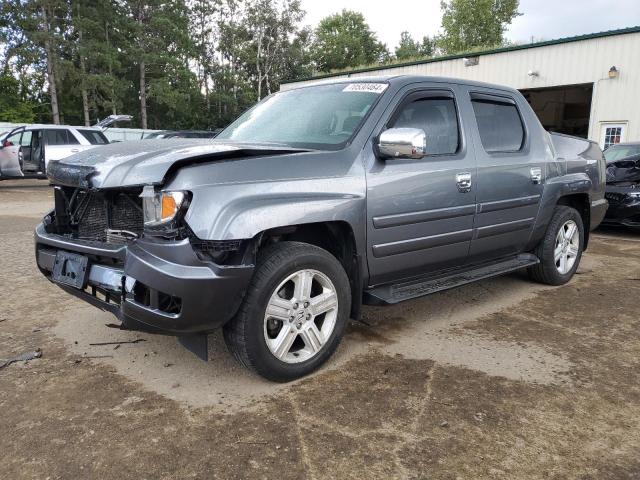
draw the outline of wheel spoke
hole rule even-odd
[[[295,340],[297,336],[297,332],[295,330],[291,330],[288,325],[283,325],[279,333],[276,338],[272,340],[272,350],[276,357],[282,359],[286,356]]]
[[[316,353],[321,348],[324,343],[324,339],[321,333],[313,322],[309,322],[304,330],[300,332],[301,337],[304,342],[306,347],[311,350],[312,353]]]
[[[563,248],[561,243],[560,245],[556,246],[555,250],[554,251],[554,259],[556,263],[557,264],[561,257],[563,253]]]
[[[284,321],[288,321],[290,316],[289,312],[292,308],[292,302],[288,300],[280,298],[277,294],[271,298],[267,307],[266,314],[269,318],[272,318]]]
[[[567,253],[572,257],[577,257],[578,253],[578,246],[576,245],[570,244],[568,248],[568,252]]]
[[[293,295],[296,300],[309,299],[311,292],[313,278],[313,274],[307,270],[303,270],[296,275],[293,281],[295,286]]]
[[[576,233],[577,227],[575,223],[571,222],[568,226],[565,232],[564,236],[567,241],[571,241],[575,233]]]
[[[312,313],[315,317],[331,310],[337,306],[338,302],[336,293],[332,291],[327,291],[317,296],[312,298],[310,302],[311,304]]]
[[[565,253],[563,252],[560,257],[560,262],[558,266],[558,268],[561,274],[564,274],[566,271],[566,264],[567,258]]]

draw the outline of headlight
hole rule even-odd
[[[168,223],[174,219],[179,211],[185,200],[186,196],[185,192],[177,191],[166,191],[156,192],[153,186],[145,186],[140,196],[143,201],[143,209],[144,225],[148,227],[159,226]]]

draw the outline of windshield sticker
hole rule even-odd
[[[375,93],[380,94],[384,92],[388,85],[384,83],[353,83],[346,86],[343,90],[343,92],[358,92]]]

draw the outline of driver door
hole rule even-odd
[[[5,139],[0,150],[0,172],[3,177],[17,177],[22,175],[19,159],[19,144],[22,131],[18,131]]]
[[[475,191],[471,186],[475,180],[476,170],[474,153],[465,140],[465,128],[454,90],[435,85],[430,88],[428,84],[418,90],[414,86],[401,97],[380,131],[390,128],[419,128],[425,131],[427,138],[427,155],[421,159],[381,159],[373,155],[367,173],[367,227],[368,261],[371,285],[393,282],[408,277],[427,275],[464,264],[468,258],[476,206]]]

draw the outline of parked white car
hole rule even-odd
[[[15,128],[11,131],[0,134],[0,179],[13,178],[36,175],[45,175],[47,166],[49,161],[65,158],[75,153],[110,143],[104,133],[104,129],[116,121],[125,121],[130,120],[131,116],[119,115],[110,117],[92,127],[82,127],[59,125],[28,125]]]

